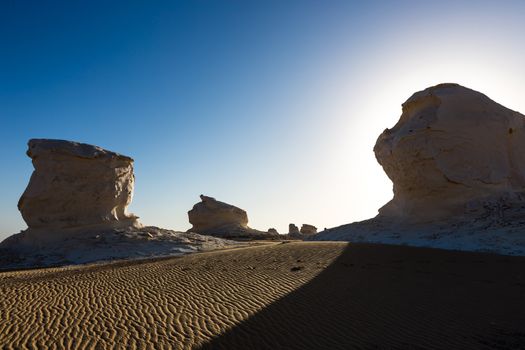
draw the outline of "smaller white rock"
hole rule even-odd
[[[253,229],[248,226],[248,217],[246,211],[232,205],[218,201],[215,198],[202,195],[200,195],[201,202],[197,203],[193,207],[188,213],[189,221],[193,226],[189,231],[203,234],[232,239],[273,239],[279,237],[278,233],[272,232],[266,232]]]

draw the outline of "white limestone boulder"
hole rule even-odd
[[[291,223],[289,225],[288,234],[295,235],[300,233],[299,229],[295,224]]]
[[[29,148],[27,154],[32,160],[34,170],[28,185],[25,191],[19,200],[18,207],[29,229],[49,229],[70,228],[96,225],[109,226],[124,226],[137,225],[137,217],[132,214],[127,213],[127,208],[132,200],[134,183],[133,164],[133,159],[92,145],[61,140],[31,139],[28,144]]]
[[[317,229],[315,226],[308,224],[303,224],[301,227],[300,232],[301,234],[306,235],[313,235],[317,233]]]
[[[278,233],[274,232],[266,232],[253,229],[248,226],[248,217],[246,211],[232,205],[218,201],[214,198],[202,195],[200,195],[201,202],[197,203],[193,207],[188,213],[189,221],[193,226],[189,231],[203,234],[226,238],[257,239],[278,238]]]
[[[468,209],[478,206],[480,200],[521,195],[525,187],[525,139],[524,116],[496,103],[483,94],[455,84],[442,84],[416,93],[403,104],[403,113],[398,123],[391,129],[387,129],[379,136],[374,151],[378,161],[394,184],[394,198],[379,211],[381,216],[398,217],[411,221],[423,221],[461,215]]]
[[[200,235],[192,232],[179,232],[151,226],[143,227],[134,215],[127,212],[127,207],[132,201],[134,181],[133,162],[131,158],[91,145],[67,141],[35,139],[29,141],[29,149],[27,153],[32,159],[35,170],[25,191],[20,199],[18,206],[28,226],[27,230],[11,236],[0,243],[0,269],[53,266],[120,259],[141,258],[178,255],[191,252],[228,246],[237,243],[218,238]]]
[[[441,84],[413,94],[403,105],[403,112],[397,124],[380,135],[374,148],[375,156],[393,183],[394,198],[381,208],[376,218],[323,231],[314,238],[320,240],[347,240],[361,242],[371,242],[405,244],[453,249],[491,251],[499,253],[525,255],[525,116],[493,101],[483,94],[456,84]]]
[[[279,235],[279,231],[278,233],[277,229],[273,228],[270,228],[266,231],[270,234],[275,235]]]

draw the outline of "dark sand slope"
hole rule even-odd
[[[525,258],[396,246],[356,244],[348,246],[338,259],[313,280],[226,333],[217,337],[203,347],[207,349],[248,348],[321,349],[525,349]]]
[[[174,348],[235,349],[378,349],[387,348],[410,349],[525,349],[525,258],[394,246],[313,242],[269,245],[205,253],[153,261],[0,273],[0,342],[6,349],[31,347],[82,348]]]

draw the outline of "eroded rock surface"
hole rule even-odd
[[[273,235],[277,235],[279,234],[277,230],[274,228],[269,228],[267,232]]]
[[[317,233],[317,229],[315,226],[308,224],[303,224],[301,227],[300,232],[301,234],[306,235],[312,235]]]
[[[225,226],[244,228],[248,228],[248,217],[246,211],[232,205],[218,201],[214,198],[202,195],[200,195],[201,202],[197,203],[188,213],[189,221],[193,226],[191,231],[196,232],[206,231],[215,228]]]
[[[456,84],[441,84],[416,93],[403,104],[403,112],[397,124],[391,129],[387,129],[380,135],[374,148],[375,156],[393,183],[394,198],[380,209],[376,218],[362,222],[343,226],[321,232],[315,239],[336,239],[373,242],[399,243],[469,250],[487,250],[507,254],[525,254],[525,186],[525,116],[493,101],[483,94]]]
[[[467,210],[474,210],[486,199],[521,196],[525,188],[525,139],[524,116],[498,104],[482,94],[455,84],[442,84],[417,93],[403,104],[403,113],[398,123],[391,129],[387,129],[379,136],[374,150],[378,161],[394,184],[394,198],[379,211],[382,216],[399,217],[412,221],[434,220],[452,215],[461,215]]]
[[[289,227],[288,233],[293,235],[294,234],[298,234],[300,233],[299,229],[295,224],[291,223],[290,222]]]
[[[197,203],[193,207],[188,213],[189,221],[193,226],[189,231],[213,236],[231,238],[242,238],[257,239],[274,238],[278,237],[278,233],[260,231],[253,229],[248,226],[248,217],[246,211],[232,205],[218,201],[214,198],[202,195],[200,195],[201,202]]]
[[[128,259],[174,256],[200,251],[210,250],[234,245],[239,243],[215,237],[207,236],[189,232],[180,232],[151,226],[141,227],[132,226],[116,228],[100,227],[95,229],[91,228],[62,229],[45,233],[40,230],[36,233],[30,229],[9,237],[0,244],[0,271],[4,269],[56,266]]]
[[[0,244],[0,269],[73,264],[129,258],[141,258],[174,255],[226,246],[235,242],[188,232],[179,232],[150,226],[144,227],[137,221],[137,217],[126,212],[132,199],[134,182],[133,159],[92,145],[60,140],[33,139],[29,141],[28,156],[32,158],[34,170],[27,188],[20,199],[18,206],[29,229],[10,236]]]
[[[134,183],[133,164],[133,159],[92,145],[60,140],[33,139],[28,142],[29,148],[27,154],[32,160],[34,170],[27,188],[19,200],[18,207],[29,229],[51,229],[70,228],[95,225],[112,226],[125,226],[136,225],[137,216],[127,213],[127,208],[132,199]]]

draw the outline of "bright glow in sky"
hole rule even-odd
[[[15,205],[28,182],[33,167],[25,152],[28,138],[59,138],[94,144],[135,158],[136,186],[132,210],[146,224],[181,230],[189,229],[187,212],[203,193],[247,210],[251,227],[263,230],[273,227],[285,234],[288,223],[311,223],[322,229],[372,217],[392,197],[392,186],[375,159],[372,149],[380,132],[398,122],[402,103],[414,92],[442,82],[455,82],[479,91],[511,109],[525,112],[525,44],[525,3],[517,1],[445,1],[428,4],[418,1],[390,1],[334,2],[317,1],[181,2],[118,2],[92,1],[79,5],[72,2],[5,1],[0,4],[0,150],[3,167],[0,173],[0,239],[26,227]]]

